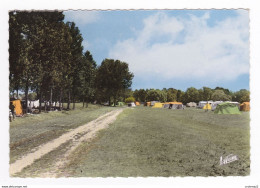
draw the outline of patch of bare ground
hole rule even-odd
[[[98,131],[107,127],[116,120],[117,116],[124,110],[122,109],[117,109],[106,114],[88,123],[68,132],[53,140],[47,143],[42,145],[32,152],[24,156],[20,159],[15,161],[14,163],[10,164],[9,172],[11,176],[16,176],[16,174],[22,171],[25,167],[32,166],[36,160],[40,159],[44,156],[62,146],[62,144],[69,143],[66,147],[67,148],[62,155],[59,155],[57,159],[53,159],[55,162],[51,166],[48,172],[36,174],[37,177],[55,177],[58,172],[67,162],[67,158],[82,142],[89,141],[94,138]]]

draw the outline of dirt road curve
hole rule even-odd
[[[68,151],[65,154],[63,158],[65,158],[75,149],[76,149],[78,145],[84,141],[86,141],[94,137],[97,132],[98,131],[105,128],[110,124],[114,122],[119,114],[123,111],[123,109],[119,109],[110,112],[96,119],[69,132],[64,134],[58,138],[40,146],[37,150],[24,156],[20,159],[11,164],[10,163],[10,168],[9,170],[10,176],[14,175],[14,174],[19,172],[24,168],[27,166],[31,165],[37,159],[39,159],[44,155],[50,152],[58,147],[62,144],[70,140],[72,140],[72,145]],[[66,161],[57,159],[57,161],[55,165],[57,168],[63,166]],[[52,176],[51,174],[48,175]]]

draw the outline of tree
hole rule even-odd
[[[249,91],[245,89],[242,89],[238,91],[233,94],[232,100],[235,101],[242,103],[245,102],[249,102],[250,100],[250,93]]]
[[[213,90],[217,91],[215,90],[223,90],[226,95],[230,95],[231,93],[229,89],[226,89],[222,87],[217,87]]]
[[[226,94],[225,93],[223,90],[215,90],[212,95],[212,100],[217,101],[230,101],[231,100],[231,96],[230,96]]]
[[[87,103],[88,102],[91,100],[94,100],[95,88],[96,69],[96,63],[93,58],[90,52],[88,51],[86,51],[84,55],[82,60],[80,73],[81,87],[81,95],[83,103],[83,108],[86,100]],[[86,106],[87,108],[87,105]]]
[[[181,91],[182,90],[177,90],[177,101],[181,102],[185,102],[184,101],[185,92]]]
[[[142,102],[146,102],[147,94],[146,90],[142,89],[138,90],[135,90],[133,93],[134,98],[138,101]]]
[[[78,27],[76,27],[74,22],[67,22],[66,25],[68,26],[72,40],[70,41],[72,41],[70,45],[71,56],[72,58],[70,64],[71,62],[71,70],[69,76],[71,79],[71,85],[69,85],[68,92],[68,102],[67,109],[69,109],[70,103],[70,94],[72,94],[73,108],[74,110],[75,108],[75,99],[80,92],[81,86],[80,75],[79,73],[82,67],[82,54],[83,48],[82,43],[83,39],[79,30]]]
[[[109,105],[111,105],[111,99],[113,99],[115,104],[120,96],[123,96],[125,91],[131,86],[133,77],[134,77],[133,73],[129,72],[128,64],[124,62],[122,62],[118,60],[108,59],[104,59],[106,60],[103,60],[100,67],[98,67],[97,72],[97,76],[96,83],[99,96],[103,96],[109,101]]]
[[[70,70],[71,54],[70,46],[71,42],[71,36],[68,27],[63,22],[64,16],[62,12],[55,11],[51,12],[32,11],[30,12],[19,12],[10,12],[10,51],[10,85],[14,87],[9,89],[23,89],[25,93],[25,100],[28,101],[28,91],[30,90],[35,91],[40,99],[40,111],[41,109],[41,103],[43,98],[52,102],[53,92],[54,89],[60,87],[65,87],[68,82],[68,74]]]
[[[167,100],[168,102],[175,101],[177,100],[177,96],[178,90],[171,88],[170,87],[167,91]]]
[[[37,94],[34,92],[28,94],[28,99],[31,100],[36,100],[37,98]]]
[[[17,16],[17,12],[13,11],[9,13],[9,61],[10,65],[9,72],[10,72],[9,77],[10,89],[10,93],[14,93],[16,90],[16,93],[17,99],[19,95],[18,92],[21,87],[22,71],[22,67],[20,59],[21,56],[20,53],[22,49],[23,36],[22,35],[22,27],[20,23],[20,18],[19,13]]]
[[[203,87],[202,92],[203,90],[203,100],[207,101],[211,100],[212,95],[213,93],[212,89],[207,87]]]
[[[167,93],[164,91],[162,91],[158,89],[154,90],[156,89],[150,89],[147,93],[147,100],[150,101],[157,101],[166,102],[167,98]]]
[[[125,99],[125,102],[128,103],[135,102],[136,101],[134,97],[129,97]]]
[[[192,87],[191,87],[187,89],[185,93],[185,99],[184,103],[193,102],[197,102],[195,103],[199,102],[199,92],[196,88]]]

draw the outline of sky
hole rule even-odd
[[[212,88],[219,87],[227,88],[233,91],[237,91],[241,89],[249,89],[249,70],[250,66],[249,59],[249,14],[248,10],[241,9],[235,10],[213,10],[135,10],[129,11],[125,10],[111,11],[65,11],[65,21],[74,21],[79,28],[83,38],[84,51],[89,50],[92,54],[94,59],[99,66],[105,58],[117,59],[128,63],[130,71],[134,73],[134,77],[132,87],[133,90],[142,88],[146,89],[153,88],[159,89],[166,88],[173,88],[180,89],[184,91],[191,86],[199,89],[204,86]]]

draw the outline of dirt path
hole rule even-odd
[[[31,165],[37,159],[39,159],[44,155],[52,151],[58,147],[62,144],[69,141],[70,140],[72,140],[72,145],[70,149],[64,155],[61,160],[57,160],[56,164],[53,166],[58,168],[63,166],[66,162],[64,159],[65,158],[75,149],[84,141],[91,140],[89,139],[93,138],[98,131],[105,128],[110,124],[114,122],[119,114],[123,111],[123,109],[119,109],[110,112],[96,119],[69,132],[64,134],[58,138],[40,146],[37,150],[24,156],[20,159],[11,164],[10,163],[10,167],[9,172],[11,176],[19,172],[24,168],[27,166]],[[44,176],[52,177],[56,175],[52,173],[50,174],[45,174]]]

